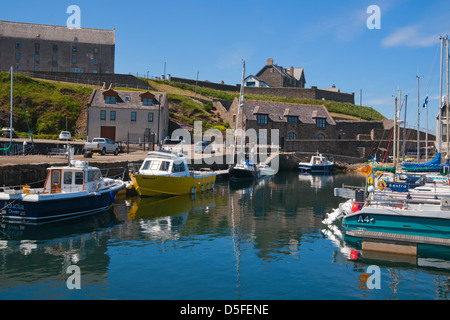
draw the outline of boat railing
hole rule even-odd
[[[114,179],[124,180],[125,175],[126,171],[126,168],[122,167],[110,167],[112,168],[107,168],[101,169],[102,175],[104,177]],[[111,171],[113,171],[112,175],[111,172]],[[130,167],[130,162],[129,165]]]

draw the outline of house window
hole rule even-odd
[[[39,55],[35,55],[35,61],[39,61]]]
[[[15,70],[20,70],[20,65],[16,65],[15,68]]]
[[[114,96],[105,96],[105,103],[108,104],[116,104],[116,97]]]
[[[115,121],[116,119],[116,111],[110,111],[110,120]]]
[[[97,65],[98,64],[98,60],[96,59],[94,59],[93,62],[94,65]]]
[[[153,114],[154,113],[150,112],[148,114],[148,122],[153,122]]]
[[[131,121],[136,121],[136,112],[131,112]]]
[[[52,70],[53,72],[57,72],[57,68],[55,67],[53,67]]]
[[[326,119],[324,118],[316,118],[316,124],[317,128],[325,128],[326,126]]]
[[[249,81],[248,83],[247,81],[247,87],[255,87],[256,85],[257,84],[253,81]]]
[[[152,98],[143,98],[143,105],[146,106],[152,106],[153,104]]]
[[[105,110],[101,110],[100,113],[100,120],[106,120],[106,111]]]
[[[58,51],[58,45],[53,45],[53,51]]]
[[[72,47],[72,52],[77,52],[77,47],[75,46]]]
[[[71,72],[78,73],[83,73],[83,69],[81,68],[73,68],[72,67]]]
[[[297,123],[298,121],[298,117],[296,116],[288,116],[287,119],[288,123]]]
[[[94,53],[98,53],[99,51],[98,47],[94,47]]]
[[[323,134],[318,134],[317,137],[318,140],[322,140],[326,138],[325,137]]]
[[[294,132],[290,132],[288,135],[288,140],[293,140],[297,139],[297,137],[295,133]]]
[[[40,46],[37,42],[35,45],[35,54],[39,54]]]
[[[267,125],[268,121],[268,115],[258,114],[257,117],[257,124],[260,125]]]
[[[77,58],[75,57],[72,58],[72,63],[75,64],[77,63]]]
[[[39,71],[39,66],[35,66],[34,71]]]
[[[16,54],[16,60],[20,60],[20,54]]]
[[[53,56],[52,59],[53,62],[57,62],[57,56]]]
[[[20,42],[16,42],[16,43],[15,47],[18,48],[22,47],[21,46]]]

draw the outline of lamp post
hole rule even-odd
[[[159,105],[158,110],[158,127],[157,138],[158,136],[157,144],[159,147],[160,141],[159,141],[160,139],[160,123],[161,107],[161,100],[162,94],[159,94],[158,105]]]

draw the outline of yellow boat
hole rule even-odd
[[[129,174],[131,180],[132,186],[140,196],[170,196],[192,194],[212,190],[214,186],[216,178],[216,173],[212,172],[194,171],[189,171],[186,159],[183,154],[166,151],[156,151],[148,153],[138,172]]]

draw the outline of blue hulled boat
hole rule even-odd
[[[334,169],[334,163],[333,161],[329,161],[327,157],[326,157],[321,154],[317,153],[317,155],[311,157],[310,162],[300,162],[298,166],[298,169],[302,171],[311,172],[332,172]]]
[[[71,160],[67,166],[57,167],[48,167],[47,176],[43,188],[31,188],[25,185],[19,189],[4,187],[0,194],[0,220],[5,221],[25,223],[42,223],[92,214],[109,208],[113,201],[116,193],[120,190],[125,188],[124,180],[102,177],[100,169],[89,166],[87,162]]]

